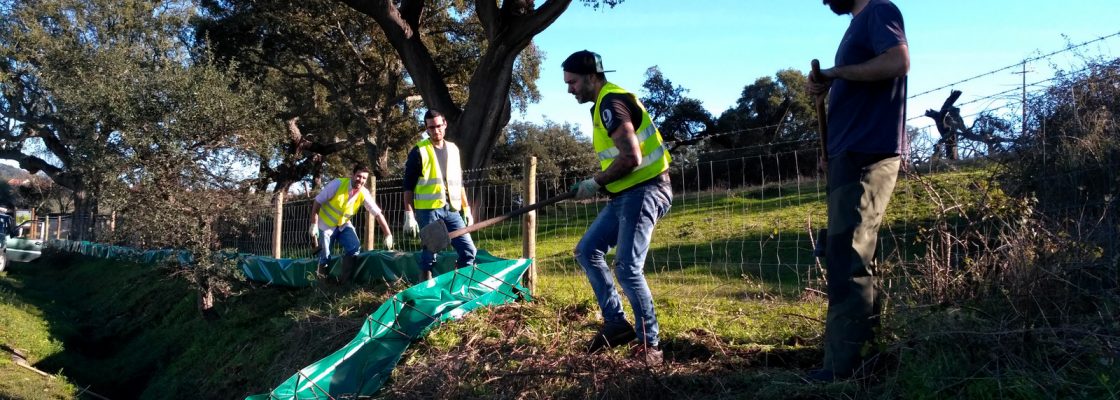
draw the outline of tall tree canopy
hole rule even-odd
[[[407,101],[412,94],[402,65],[373,22],[344,5],[330,0],[290,1],[203,0],[205,18],[197,19],[197,45],[208,49],[227,62],[237,65],[242,72],[253,77],[256,83],[282,95],[285,101],[278,117],[286,122],[287,138],[270,151],[258,154],[261,161],[257,186],[262,189],[271,185],[278,191],[284,191],[293,183],[310,176],[315,180],[324,172],[335,175],[347,172],[352,161],[366,161],[373,166],[375,175],[384,176],[390,172],[390,155],[415,141],[418,130],[414,121],[415,101]]]
[[[698,137],[714,126],[714,121],[711,115],[703,106],[701,101],[684,95],[688,90],[680,86],[676,86],[667,78],[663,74],[656,65],[647,69],[643,85],[646,95],[641,100],[666,140],[684,141]]]
[[[73,191],[77,216],[72,234],[88,238],[89,219],[104,203],[115,208],[123,207],[138,192],[218,187],[218,182],[241,179],[246,165],[245,150],[276,141],[279,123],[271,117],[276,102],[228,69],[218,68],[206,60],[206,54],[191,54],[189,44],[190,29],[187,22],[195,13],[189,1],[104,0],[35,0],[4,3],[0,10],[8,23],[0,27],[0,78],[4,81],[0,112],[3,118],[0,157],[14,159],[31,172],[44,171],[53,181]],[[140,207],[169,206],[169,198],[156,196],[163,201],[140,203]],[[170,153],[178,154],[173,160],[161,155]]]
[[[539,60],[535,50],[530,47],[532,38],[554,22],[573,0],[548,0],[538,7],[533,0],[474,1],[450,0],[338,0],[373,18],[401,59],[416,90],[428,106],[443,111],[449,123],[448,136],[461,147],[466,168],[482,167],[488,163],[493,146],[499,141],[502,127],[509,121],[514,104],[510,95],[516,83],[522,93],[532,99],[536,75],[524,73],[519,80],[514,72],[519,66]],[[440,53],[435,50],[443,42],[456,43],[464,39],[463,32],[435,29],[428,25],[426,15],[444,13],[461,23],[477,22],[481,51],[469,55],[470,60],[454,57],[454,53]],[[460,62],[474,61],[466,82],[465,98],[456,96],[464,88],[453,84],[445,68]],[[614,6],[623,0],[580,0],[585,4],[597,7],[601,5]]]
[[[0,4],[0,16],[5,22],[0,28],[0,78],[4,82],[0,104],[0,131],[3,135],[0,157],[14,160],[33,173],[42,171],[59,184],[74,192],[76,212],[82,217],[97,212],[97,194],[118,169],[123,152],[120,131],[138,105],[149,100],[136,98],[127,83],[136,79],[140,68],[167,55],[152,50],[167,49],[166,41],[176,39],[176,23],[184,18],[179,9],[158,7],[151,2],[95,0],[33,0],[23,1],[3,0]],[[76,232],[84,235],[88,225],[85,218],[76,218]]]
[[[760,77],[753,83],[745,86],[735,105],[721,114],[717,121],[718,132],[741,132],[740,134],[717,137],[714,141],[723,147],[740,147],[803,140],[811,140],[816,138],[815,111],[810,98],[805,89],[807,78],[802,72],[792,69],[785,69],[777,72],[774,78],[768,77]]]

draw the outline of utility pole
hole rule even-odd
[[[1027,60],[1025,58],[1021,63],[1021,72],[1011,72],[1014,74],[1020,74],[1021,76],[1021,129],[1020,136],[1026,135],[1028,126],[1027,119],[1027,113],[1026,74],[1034,71],[1027,71]]]
[[[1026,60],[1024,60],[1022,64],[1022,70],[1021,74],[1022,80],[1022,126],[1021,135],[1025,135],[1027,130],[1027,110],[1026,87]]]

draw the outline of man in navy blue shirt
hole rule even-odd
[[[828,96],[827,178],[828,182],[828,234],[825,252],[827,272],[828,306],[825,330],[823,368],[809,372],[808,379],[824,381],[850,377],[860,371],[866,356],[871,354],[869,345],[878,326],[881,304],[874,259],[878,229],[895,185],[905,144],[905,117],[909,55],[901,12],[888,0],[822,0],[838,15],[850,14],[852,19],[836,53],[835,66],[810,75],[809,93],[816,96]]]

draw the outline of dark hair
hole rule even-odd
[[[358,162],[356,163],[355,163],[352,169],[352,174],[355,174],[359,172],[371,173],[371,171],[369,167],[363,163],[359,162]]]
[[[442,117],[445,119],[447,118],[440,111],[433,109],[428,109],[425,114],[424,117],[425,120],[433,119],[437,117]]]

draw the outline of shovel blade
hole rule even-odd
[[[437,253],[447,248],[450,244],[450,237],[445,223],[441,220],[437,220],[423,227],[420,232],[421,245],[426,250],[430,252]]]

